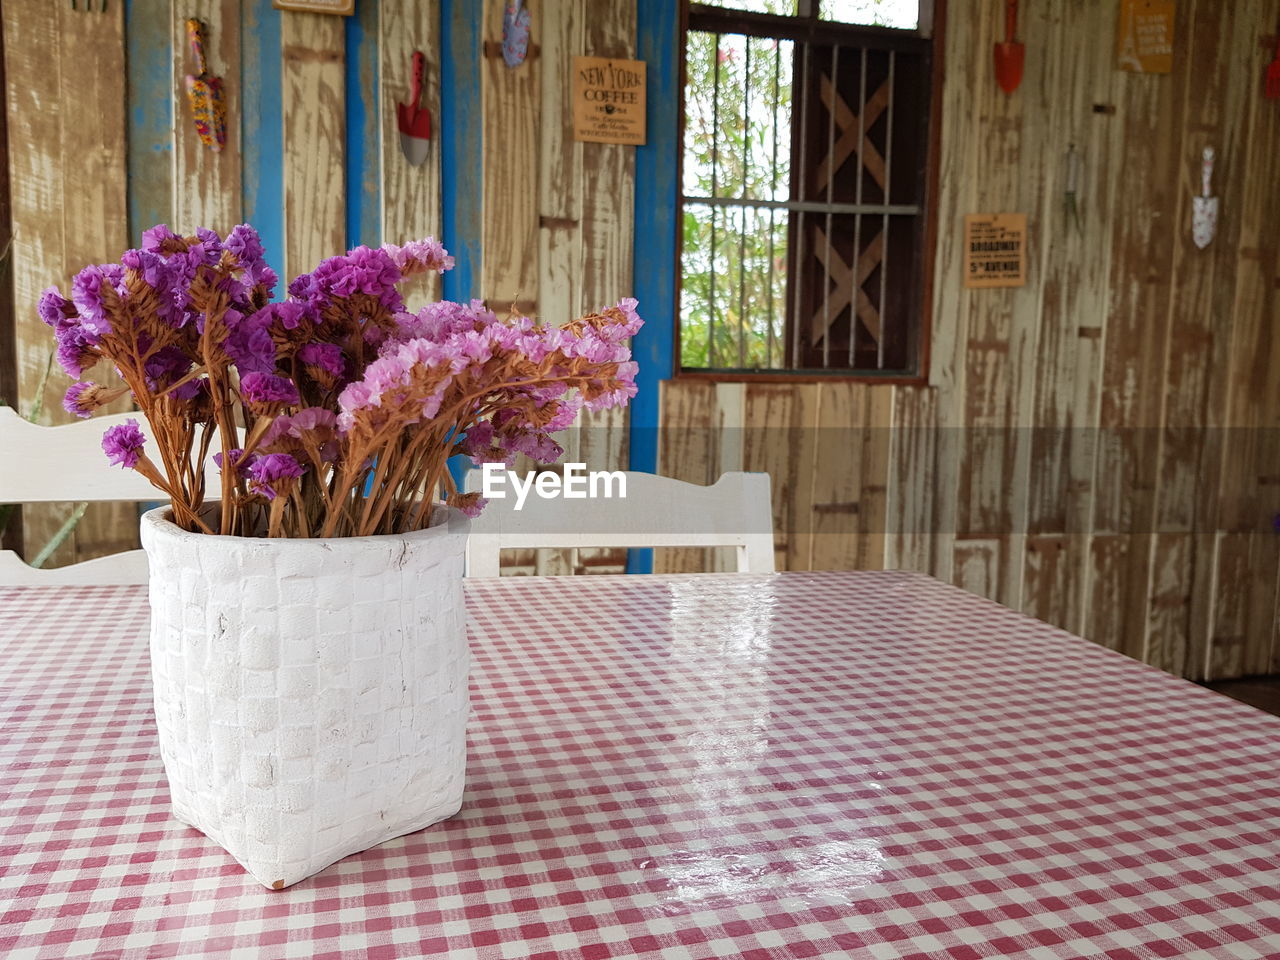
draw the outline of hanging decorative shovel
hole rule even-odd
[[[1214,151],[1212,147],[1206,147],[1203,152],[1202,173],[1202,195],[1193,198],[1193,240],[1198,248],[1203,249],[1210,243],[1215,234],[1218,215],[1218,198],[1210,196],[1210,183],[1214,160]]]
[[[1273,59],[1268,65],[1264,77],[1264,96],[1268,99],[1280,99],[1280,26],[1277,30],[1275,53]]]
[[[504,61],[509,68],[516,68],[526,59],[529,43],[531,16],[529,10],[523,7],[523,0],[511,0],[506,5],[503,23],[503,31],[502,52]]]
[[[1025,48],[1022,43],[1015,41],[1017,18],[1017,0],[1006,0],[1006,40],[994,45],[994,57],[996,78],[1001,89],[1010,94],[1017,89],[1023,76],[1025,57]]]
[[[205,34],[204,24],[200,20],[192,18],[185,21],[186,32],[194,58],[197,74],[185,76],[186,90],[198,136],[203,144],[214,152],[220,152],[225,143],[226,127],[225,104],[223,100],[222,78],[209,76],[204,52]]]
[[[412,76],[409,104],[397,104],[398,124],[401,148],[409,164],[413,166],[421,165],[427,158],[431,133],[431,116],[428,110],[420,106],[421,93],[425,69],[425,57],[421,51],[414,51],[412,58]]]

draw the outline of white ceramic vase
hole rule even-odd
[[[407,535],[305,540],[211,536],[185,532],[166,519],[168,508],[152,510],[142,517],[141,536],[150,564],[151,656],[159,740],[176,818],[207,834],[268,888],[286,887],[349,855],[449,817],[460,809],[464,785],[469,666],[461,585],[468,520],[458,511],[438,506],[432,527]]]

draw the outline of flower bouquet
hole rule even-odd
[[[88,266],[73,278],[70,301],[53,287],[40,296],[39,314],[56,332],[58,361],[76,379],[102,358],[114,366],[124,384],[112,389],[84,380],[69,388],[63,405],[81,417],[129,391],[153,432],[159,463],[146,456],[144,434],[136,422],[112,428],[102,442],[110,461],[139,471],[170,498],[174,522],[184,530],[244,536],[339,537],[400,533],[428,525],[435,491],[471,516],[480,509],[478,496],[456,492],[445,463],[456,453],[478,462],[511,461],[518,452],[548,463],[563,452],[550,435],[571,425],[579,410],[624,405],[635,392],[636,366],[624,341],[642,325],[632,299],[556,328],[516,314],[500,319],[481,303],[434,302],[416,313],[407,312],[397,286],[414,274],[451,269],[453,260],[436,240],[353,249],[292,280],[285,301],[271,302],[276,279],[253,227],[238,225],[224,238],[207,229],[182,238],[161,225],[144,232],[142,249],[127,251],[119,263]],[[203,463],[211,451],[220,470],[220,490],[206,491]],[[204,510],[205,499],[217,499],[220,511]]]
[[[455,489],[446,463],[451,455],[510,463],[518,453],[549,462],[562,453],[551,434],[569,426],[580,409],[623,405],[635,393],[635,367],[625,342],[641,325],[633,299],[555,328],[516,314],[499,319],[481,303],[436,302],[415,313],[407,311],[397,286],[415,273],[448,270],[453,261],[435,240],[352,250],[291,281],[286,299],[272,301],[275,279],[254,229],[242,224],[223,237],[206,229],[185,237],[156,226],[116,264],[88,266],[73,279],[70,301],[54,289],[42,294],[39,313],[55,330],[58,360],[76,379],[103,358],[120,373],[121,387],[79,381],[66,393],[66,409],[82,416],[129,392],[148,423],[153,445],[135,420],[109,429],[102,442],[110,461],[142,472],[171,502],[142,517],[142,540],[150,566],[151,660],[159,741],[176,817],[214,839],[269,888],[286,887],[347,855],[454,815],[463,797],[468,664],[461,578],[469,519],[483,503]]]

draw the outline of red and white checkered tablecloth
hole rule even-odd
[[[468,796],[456,819],[352,857],[280,893],[263,889],[202,835],[170,819],[149,698],[145,592],[136,588],[41,588],[0,592],[0,954],[5,957],[486,958],[681,958],[1280,957],[1280,721],[920,575],[891,572],[476,581],[467,585],[475,657]]]

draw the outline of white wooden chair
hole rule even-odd
[[[769,475],[761,473],[727,472],[712,486],[702,486],[646,473],[625,471],[626,497],[613,497],[542,499],[532,488],[519,511],[510,482],[504,485],[505,498],[491,498],[480,517],[473,521],[467,551],[467,575],[471,577],[498,577],[500,550],[516,548],[693,547],[736,547],[737,572],[772,573],[775,569]],[[467,490],[482,491],[481,471],[473,470],[467,475]]]
[[[131,418],[143,423],[141,413],[111,414],[56,427],[33,425],[9,407],[0,407],[0,503],[91,502],[141,502],[161,500],[165,496],[135,471],[111,465],[100,447],[103,432],[109,427]],[[148,569],[144,551],[134,550],[54,569],[32,568],[11,550],[0,552],[0,586],[141,584],[147,581]],[[153,441],[148,439],[147,454],[159,463]]]

